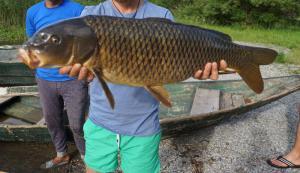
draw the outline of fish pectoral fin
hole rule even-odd
[[[112,109],[114,109],[115,103],[114,98],[108,86],[107,85],[107,84],[103,78],[102,77],[102,72],[99,70],[94,69],[92,70],[93,72],[100,82],[101,85],[107,98]]]
[[[170,107],[172,106],[171,103],[168,91],[162,86],[145,86],[145,89],[149,92],[158,100],[164,104],[165,106]]]

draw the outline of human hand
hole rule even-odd
[[[40,63],[40,62],[37,58],[32,55],[30,55],[30,52],[26,51],[23,49],[19,49],[19,51],[16,58],[20,61],[28,66],[29,68],[34,69],[38,67]]]
[[[224,72],[227,67],[227,64],[225,60],[221,60],[220,63],[220,67],[218,70],[218,64],[216,62],[210,63],[210,62],[206,64],[204,70],[199,70],[194,74],[194,78],[201,80],[204,80],[209,78],[209,79],[213,80],[217,80],[218,78],[219,70],[224,70]]]
[[[92,72],[85,67],[80,64],[75,64],[72,66],[65,66],[61,68],[60,67],[59,73],[62,74],[67,74],[71,77],[77,77],[78,80],[87,80],[89,82],[93,80],[94,76]]]

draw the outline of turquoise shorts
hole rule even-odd
[[[91,169],[98,172],[105,173],[113,172],[117,169],[118,165],[118,153],[120,153],[121,165],[120,164],[123,173],[160,173],[159,146],[161,135],[160,133],[152,136],[140,137],[120,135],[114,133],[94,124],[89,118],[84,125],[84,136],[86,143],[85,159],[84,160],[87,166]]]

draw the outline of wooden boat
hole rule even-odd
[[[162,128],[164,138],[178,134],[205,127],[218,123],[231,116],[246,112],[258,107],[264,105],[300,89],[300,75],[293,75],[293,76],[270,78],[264,79],[265,85],[265,89],[262,94],[257,95],[248,88],[243,81],[239,80],[219,81],[209,81],[185,82],[166,86],[172,97],[173,107],[169,109],[161,105],[160,114],[160,121]],[[0,141],[24,141],[49,142],[50,138],[45,125],[37,123],[42,119],[42,114],[38,94],[33,92],[37,87],[28,87],[25,89],[17,90],[17,86],[7,89],[7,94],[0,98],[0,115],[1,119],[0,130]],[[28,93],[29,89],[32,92]]]
[[[6,86],[18,86],[31,85],[35,85],[36,83],[33,71],[28,68],[27,66],[22,63],[16,58],[18,46],[0,46],[0,85],[1,87]]]

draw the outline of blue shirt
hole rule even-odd
[[[61,20],[79,16],[81,13],[84,7],[78,3],[68,0],[64,0],[61,4],[56,7],[52,8],[47,8],[45,5],[45,1],[42,1],[34,5],[27,10],[26,21],[26,33],[28,37],[31,37],[36,31],[49,25]],[[37,68],[36,72],[36,76],[39,78],[50,81],[62,81],[71,80],[75,78],[71,78],[67,75],[63,75],[59,74],[59,69],[57,68]]]
[[[112,110],[104,93],[98,79],[94,78],[89,87],[90,100],[89,119],[95,124],[118,134],[134,136],[147,136],[156,134],[160,132],[160,127],[158,114],[159,112],[159,102],[147,91],[142,87],[131,87],[131,86],[108,83],[108,85],[115,99],[115,109]],[[167,18],[173,20],[173,17],[170,11],[164,8],[151,3],[145,0],[143,5],[139,7],[137,13],[125,14],[121,14],[112,4],[111,0],[108,0],[96,6],[87,6],[82,12],[81,16],[90,15],[102,15],[133,18],[131,17],[140,18],[156,17]]]

